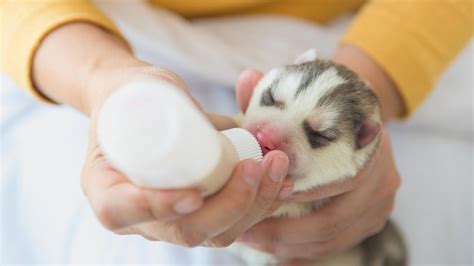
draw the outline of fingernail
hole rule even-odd
[[[242,173],[243,174],[243,178],[250,186],[257,187],[259,183],[260,179],[260,175],[259,170],[257,167],[256,163],[246,162],[245,164],[244,162]]]
[[[174,206],[175,211],[179,214],[187,214],[195,211],[201,207],[203,202],[201,201],[203,200],[196,199],[192,197],[185,197],[177,202]]]
[[[286,176],[287,172],[288,164],[288,160],[286,157],[279,155],[281,156],[277,156],[272,160],[270,169],[269,174],[271,178],[274,182],[278,182],[283,179]]]

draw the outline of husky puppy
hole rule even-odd
[[[246,128],[256,137],[265,153],[276,149],[285,152],[289,157],[290,161],[289,176],[294,180],[294,192],[306,191],[319,186],[344,180],[353,177],[371,157],[380,142],[381,108],[377,97],[364,81],[346,67],[327,60],[313,58],[299,63],[275,68],[264,75],[255,88],[247,110],[242,121],[242,127]],[[359,266],[406,265],[406,248],[396,228],[389,222],[382,232],[369,238],[356,247],[333,258],[331,258],[314,265],[342,265]],[[317,210],[330,199],[325,199],[307,203],[285,203],[273,213],[272,217],[296,217],[306,215]],[[241,256],[248,265],[266,265],[273,264],[277,261],[270,255],[239,244],[234,244],[231,248]]]

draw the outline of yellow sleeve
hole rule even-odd
[[[472,36],[473,13],[471,0],[415,0],[405,1],[383,0],[373,0],[365,5],[359,13],[343,37],[342,42],[350,43],[364,50],[377,62],[396,83],[405,103],[406,108],[402,116],[406,116],[414,112],[416,108],[429,93],[444,70],[455,57],[470,40]]]
[[[10,75],[18,84],[29,92],[38,99],[44,102],[52,102],[34,88],[31,78],[31,70],[33,58],[36,50],[45,36],[54,29],[64,24],[76,21],[82,21],[95,24],[121,37],[119,32],[112,22],[103,15],[100,10],[89,1],[83,0],[56,0],[52,1],[46,0],[0,0],[0,21],[2,30],[1,35],[1,70]]]

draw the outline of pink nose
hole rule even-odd
[[[282,135],[277,132],[273,130],[268,130],[262,129],[264,130],[261,130],[256,133],[256,137],[261,147],[264,154],[265,154],[273,150],[280,150],[285,151],[285,148],[286,144],[285,139]]]

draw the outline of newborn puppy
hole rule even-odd
[[[316,60],[305,63],[285,66],[273,69],[263,77],[256,87],[241,125],[250,131],[258,140],[264,153],[274,150],[281,150],[289,156],[290,162],[289,176],[293,178],[295,186],[294,191],[304,191],[322,185],[342,180],[354,176],[369,158],[377,146],[380,138],[379,130],[381,123],[380,107],[376,95],[354,73],[343,66],[322,60]],[[280,215],[298,216],[306,214],[312,210],[314,204],[321,204],[317,202],[312,204],[284,206],[276,213]]]
[[[294,192],[309,190],[322,185],[342,181],[355,175],[371,157],[380,142],[380,129],[382,124],[379,101],[377,97],[364,81],[360,80],[357,75],[345,67],[325,60],[316,59],[307,62],[279,67],[268,72],[257,84],[242,122],[242,126],[250,131],[258,140],[264,153],[274,150],[281,150],[289,156],[290,161],[289,176],[294,180]],[[319,265],[337,265],[341,263],[352,266],[399,265],[405,265],[406,261],[405,248],[396,230],[390,224],[378,235],[370,238],[357,247],[335,258],[330,258],[327,262]],[[286,203],[273,213],[273,217],[286,216],[295,217],[305,215],[320,208],[328,199],[307,203]],[[242,245],[239,245],[239,252],[249,265],[270,264],[276,262],[265,253],[257,251],[249,252],[249,248],[242,249]]]

